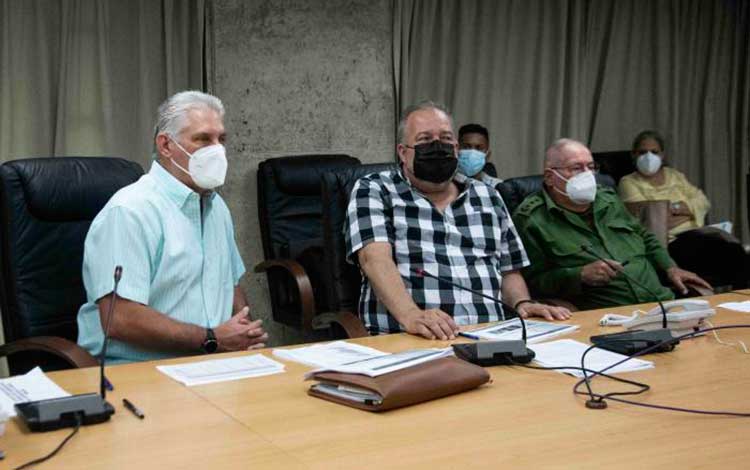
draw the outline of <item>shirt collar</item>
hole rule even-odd
[[[148,174],[157,182],[158,188],[178,207],[182,208],[186,203],[192,199],[199,200],[200,195],[191,189],[172,175],[158,162],[154,161]],[[212,201],[216,194],[214,190],[204,197],[208,201]]]

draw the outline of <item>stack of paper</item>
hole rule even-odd
[[[46,376],[40,368],[36,367],[24,375],[15,376],[10,378],[0,379],[0,414],[6,414],[12,417],[16,415],[14,404],[19,403],[69,396],[71,395],[61,388]]]
[[[547,367],[581,366],[581,357],[589,345],[569,339],[564,339],[535,345],[533,349],[536,354],[535,361],[541,365]],[[585,363],[586,370],[600,371],[626,358],[627,356],[597,348],[595,348],[586,354]],[[605,372],[608,374],[633,371],[653,368],[654,366],[652,362],[634,358]],[[568,370],[560,370],[560,372],[574,375],[583,378],[583,371],[570,369]]]
[[[430,349],[419,349],[409,350],[397,353],[387,354],[333,366],[327,366],[323,368],[308,372],[305,376],[307,378],[311,377],[314,373],[324,371],[331,371],[366,375],[371,377],[375,377],[437,359],[454,355],[452,348],[437,349],[434,348]]]
[[[316,344],[309,346],[290,349],[274,349],[273,354],[280,358],[297,362],[316,367],[333,367],[348,363],[385,355],[389,354],[375,349],[344,341],[336,341],[325,344]]]
[[[166,366],[156,366],[159,371],[180,382],[187,386],[206,384],[262,376],[284,372],[284,365],[260,354],[251,355],[224,359],[220,359]]]
[[[500,340],[518,340],[522,339],[522,326],[519,318],[514,318],[494,325],[459,333],[463,336],[473,339]],[[527,343],[531,344],[543,341],[565,334],[569,333],[578,329],[578,325],[573,325],[529,320],[525,320],[527,331]]]

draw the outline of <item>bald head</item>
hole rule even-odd
[[[583,160],[592,161],[591,151],[582,143],[576,140],[567,138],[561,138],[552,143],[548,148],[545,155],[544,169],[559,167],[565,167],[570,165],[574,161]]]

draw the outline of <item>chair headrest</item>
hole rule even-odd
[[[11,161],[1,167],[3,184],[17,184],[22,189],[29,213],[41,220],[60,222],[64,221],[91,220],[118,189],[134,181],[143,174],[143,169],[137,163],[117,158],[99,157],[55,157],[51,158],[36,158]]]
[[[303,159],[298,156],[281,157],[267,160],[264,164],[268,166],[279,190],[289,195],[304,196],[319,196],[321,175],[327,171],[358,164],[359,159],[341,154],[329,155],[305,155]]]

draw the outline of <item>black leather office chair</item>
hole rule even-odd
[[[619,151],[593,152],[592,156],[594,160],[600,167],[600,174],[605,174],[611,176],[614,181],[615,185],[619,184],[620,179],[625,176],[637,170],[630,151],[626,150]]]
[[[327,290],[321,285],[323,260],[323,238],[321,226],[321,174],[331,170],[359,165],[359,160],[350,156],[328,154],[279,157],[266,160],[259,165],[257,177],[258,199],[258,212],[265,260],[254,268],[256,272],[265,272],[267,276],[273,315],[275,321],[310,332],[328,326],[319,323],[316,317],[319,313],[330,311]]]
[[[486,162],[485,166],[483,167],[482,171],[490,176],[498,178],[497,177],[497,171],[495,166],[494,163],[490,162]]]
[[[0,346],[0,356],[7,356],[11,374],[23,373],[39,364],[45,371],[69,367],[86,367],[96,365],[97,361],[86,351],[77,346],[77,312],[86,299],[82,278],[82,265],[84,241],[92,220],[114,193],[122,187],[135,181],[144,173],[137,163],[117,158],[91,157],[54,157],[11,161],[0,166],[0,303],[6,344]]]
[[[397,163],[384,163],[380,164],[368,164],[328,171],[322,174],[321,183],[321,190],[323,202],[322,218],[324,245],[325,282],[331,308],[336,314],[331,324],[332,337],[337,338],[359,337],[368,335],[357,313],[362,279],[359,268],[346,262],[346,251],[344,233],[347,207],[353,187],[358,179],[369,174],[398,168]]]

